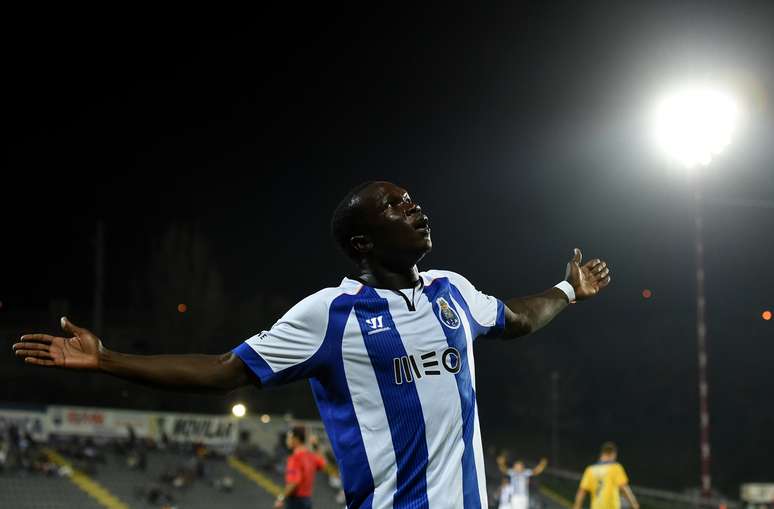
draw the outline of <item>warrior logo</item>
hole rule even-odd
[[[383,324],[383,315],[379,315],[365,320],[366,323],[370,329],[367,333],[368,335],[372,335],[390,330],[390,327],[385,327]]]

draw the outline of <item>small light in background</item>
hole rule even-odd
[[[179,303],[177,307],[177,311],[180,313],[185,313],[187,310],[187,305],[183,303]]]
[[[265,424],[267,424],[271,421],[271,417],[267,414],[263,414],[260,418],[261,422]]]
[[[646,299],[650,299],[653,295],[652,291],[649,289],[644,289],[642,292],[642,297]]]
[[[761,315],[763,319],[764,320],[768,321],[772,319],[772,311],[768,310],[764,310]]]
[[[241,403],[236,403],[232,408],[232,413],[235,417],[240,418],[245,416],[246,414],[246,407],[245,405]]]

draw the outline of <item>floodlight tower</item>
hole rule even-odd
[[[655,135],[657,141],[668,155],[681,166],[691,171],[694,184],[694,217],[695,233],[694,237],[696,293],[696,330],[698,365],[699,422],[700,435],[701,485],[702,496],[707,497],[711,494],[711,464],[709,390],[707,375],[708,358],[707,343],[704,255],[701,177],[701,170],[712,162],[713,158],[723,151],[730,142],[735,127],[738,114],[737,106],[732,97],[720,90],[704,85],[692,87],[683,87],[664,97],[658,106],[655,117]]]

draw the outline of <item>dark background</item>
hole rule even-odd
[[[347,190],[365,179],[387,179],[406,187],[432,218],[435,249],[419,267],[450,269],[464,274],[481,289],[502,298],[540,291],[560,280],[573,246],[607,260],[613,269],[614,284],[595,301],[574,306],[538,335],[514,342],[482,341],[477,346],[479,407],[485,441],[533,458],[549,454],[551,372],[559,373],[560,466],[577,469],[594,458],[601,440],[616,440],[633,483],[668,488],[698,486],[699,456],[692,178],[670,166],[649,142],[647,118],[653,98],[677,78],[697,76],[731,82],[741,96],[745,114],[733,145],[703,172],[707,299],[714,481],[726,494],[736,495],[739,482],[772,480],[774,322],[761,320],[761,311],[773,308],[774,208],[737,204],[774,200],[771,92],[774,9],[770,3],[725,2],[611,3],[510,2],[505,5],[318,9],[297,6],[260,12],[123,9],[7,12],[2,29],[5,143],[0,206],[3,228],[0,270],[0,328],[9,350],[0,359],[0,400],[12,404],[64,403],[195,411],[226,411],[238,398],[257,411],[317,416],[306,384],[265,392],[246,390],[225,397],[168,394],[92,375],[20,367],[9,347],[22,331],[54,331],[62,313],[84,326],[93,319],[97,222],[105,227],[105,316],[101,333],[108,347],[139,353],[195,351],[221,353],[274,322],[292,303],[324,286],[336,286],[349,267],[328,236],[329,214]]]

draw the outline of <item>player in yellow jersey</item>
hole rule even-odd
[[[621,464],[617,462],[617,446],[611,442],[606,442],[602,447],[599,462],[587,467],[583,475],[579,488],[577,492],[573,509],[582,509],[586,492],[590,493],[591,499],[591,509],[620,509],[621,504],[620,493],[622,492],[629,502],[631,509],[639,509],[639,505],[630,488],[628,478]]]

